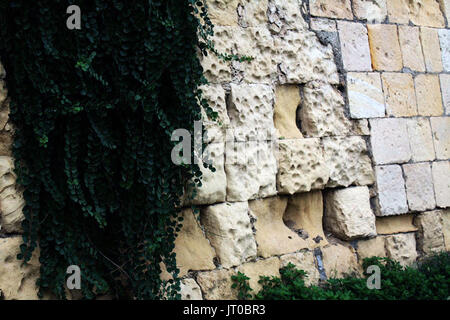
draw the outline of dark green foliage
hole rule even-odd
[[[85,298],[93,298],[98,294],[111,292],[117,296],[141,299],[154,299],[166,294],[170,298],[178,298],[179,283],[173,250],[175,237],[180,224],[175,218],[185,182],[195,175],[199,184],[201,173],[197,165],[175,166],[171,160],[171,151],[175,143],[170,141],[172,131],[178,128],[193,130],[193,122],[200,118],[199,100],[207,108],[198,86],[205,83],[197,55],[199,47],[204,55],[211,44],[207,38],[212,34],[212,26],[207,17],[204,0],[127,0],[77,0],[15,0],[1,2],[0,19],[0,58],[6,69],[9,94],[12,100],[10,118],[17,128],[13,148],[19,182],[25,189],[24,243],[19,257],[27,261],[39,243],[41,268],[39,283],[42,293],[49,290],[58,297],[65,298],[64,286],[67,266],[76,264],[81,268],[82,292]],[[66,29],[66,8],[73,3],[81,7],[82,30]],[[159,277],[161,261],[176,278],[170,285],[164,286]]]
[[[364,278],[347,276],[341,279],[330,279],[318,286],[306,286],[304,280],[307,275],[303,270],[298,270],[291,264],[279,270],[281,277],[260,277],[259,282],[262,286],[262,290],[252,297],[250,293],[251,289],[248,284],[248,277],[242,274],[232,278],[234,282],[233,287],[239,289],[239,299],[272,300],[298,300],[302,299],[313,300],[393,300],[428,300],[432,299],[447,300],[450,296],[450,253],[441,253],[419,263],[418,268],[403,267],[397,262],[387,258],[372,257],[364,260],[363,265],[365,271],[368,266],[375,265],[380,267],[381,275],[381,290],[367,288],[367,279],[371,274],[364,274]]]

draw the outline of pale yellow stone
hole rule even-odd
[[[440,86],[439,79],[437,75],[421,74],[415,77],[415,85],[417,101],[418,114],[424,116],[438,116],[443,114],[443,109]]]
[[[261,276],[265,276],[270,277],[274,276],[276,277],[280,277],[279,268],[280,270],[280,261],[278,257],[273,257],[271,258],[254,262],[245,263],[237,268],[238,271],[245,274],[246,276],[250,278],[249,283],[250,287],[254,290],[254,294],[260,291],[262,287],[258,282]]]
[[[258,256],[261,256],[265,258],[276,255],[291,253],[308,247],[308,241],[302,239],[299,235],[288,228],[283,221],[283,216],[286,210],[288,201],[287,197],[273,197],[251,201],[248,203],[252,214],[256,217],[256,222],[253,224],[256,230],[255,239],[256,239]]]
[[[402,54],[404,67],[408,68],[414,71],[425,72],[425,66],[420,39],[420,32],[418,27],[413,27],[401,25],[398,27],[399,33],[399,38]]]
[[[438,28],[445,27],[445,23],[443,15],[441,10],[440,5],[438,0],[408,0],[409,11],[410,21],[416,25],[433,27]]]
[[[238,20],[237,7],[240,1],[241,0],[207,0],[206,2],[208,9],[208,15],[214,25],[221,26],[238,26]]]
[[[443,219],[442,214],[444,213],[440,210],[431,211],[422,213],[415,217],[414,222],[418,228],[417,239],[417,245],[419,250],[426,255],[440,252],[445,250],[445,245],[443,229]]]
[[[420,30],[420,37],[424,55],[424,59],[427,72],[442,72],[443,68],[439,38],[437,30],[432,28],[423,28],[423,26]]]
[[[445,245],[447,251],[450,251],[450,209],[445,209],[447,210],[443,210],[443,216],[442,214],[443,222],[443,230]]]
[[[348,274],[356,274],[361,273],[361,269],[358,263],[355,251],[352,247],[339,244],[332,244],[322,249],[324,267],[328,278],[339,278],[343,277]]]
[[[400,71],[403,67],[401,50],[400,47],[396,25],[376,24],[370,24],[367,26],[368,30],[368,35],[372,61],[372,65],[375,70],[390,71]]]
[[[310,248],[327,245],[328,243],[324,234],[322,225],[323,215],[323,200],[321,191],[316,191],[312,192],[293,195],[289,200],[287,208],[283,219],[286,225],[287,225],[292,229],[298,230],[303,237],[307,239]]]
[[[399,262],[402,266],[411,265],[416,261],[418,255],[416,249],[416,244],[415,233],[404,233],[402,234],[391,235],[385,237],[385,244],[388,257]]]
[[[181,300],[202,300],[202,295],[201,290],[199,286],[194,279],[187,278],[189,279],[183,279],[181,282],[180,290]]]
[[[403,73],[383,73],[382,76],[383,86],[386,104],[386,112],[388,116],[403,117],[409,117],[417,115],[417,104],[414,89],[414,82],[411,74]]]
[[[386,0],[389,20],[390,22],[407,24],[409,21],[409,11],[406,2],[407,0]]]
[[[294,85],[283,85],[277,87],[275,91],[275,98],[274,121],[275,128],[278,130],[279,137],[290,139],[297,138],[302,138],[303,136],[296,124],[297,109],[301,102],[300,91],[299,87]]]
[[[433,143],[432,134],[430,123],[428,118],[412,118],[407,120],[408,136],[409,136],[412,158],[413,162],[427,161],[431,161],[435,159],[435,152]]]
[[[376,222],[376,227],[378,235],[384,235],[409,232],[414,232],[418,230],[417,228],[413,223],[414,215],[410,214],[406,214],[404,215],[393,216],[385,217],[377,217]]]
[[[232,286],[233,283],[231,277],[235,274],[232,270],[222,269],[220,270],[216,270],[205,272],[199,272],[196,279],[202,291],[205,300],[237,300],[237,290],[233,289]]]
[[[320,278],[320,275],[316,265],[313,251],[302,251],[297,253],[287,254],[280,257],[281,267],[282,268],[286,266],[290,263],[294,265],[298,269],[305,271],[307,274],[304,280],[306,285],[314,285],[318,283]]]
[[[309,5],[310,3],[310,9],[311,15],[316,16],[334,18],[347,19],[352,20],[353,16],[351,8],[350,0],[336,0],[332,1],[326,0],[310,0]]]
[[[361,264],[363,261],[363,259],[373,257],[386,257],[387,253],[385,247],[385,240],[383,237],[379,236],[371,239],[358,241],[357,246],[357,251]]]

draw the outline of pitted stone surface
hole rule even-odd
[[[385,240],[388,257],[399,262],[400,264],[404,265],[412,265],[416,261],[417,257],[416,244],[415,233],[407,233],[403,234],[399,234],[390,236],[386,236]]]
[[[375,216],[372,211],[370,205],[369,187],[364,186],[362,187],[352,187],[328,192],[326,196],[325,228],[333,233],[337,237],[343,240],[350,240],[369,237],[376,236]]]
[[[420,39],[420,31],[418,27],[413,27],[401,25],[398,28],[399,34],[399,38],[402,54],[404,67],[408,68],[412,70],[421,72],[425,72],[425,66]]]
[[[430,118],[433,136],[434,143],[436,154],[436,158],[442,160],[446,160],[450,158],[450,117],[433,117]]]
[[[238,16],[242,11],[242,18],[240,22],[241,26],[249,27],[253,27],[263,25],[267,23],[268,0],[240,0],[240,3],[243,8],[241,12],[238,8]]]
[[[209,143],[216,142],[216,143],[225,141],[225,130],[230,126],[230,121],[227,113],[225,97],[225,91],[221,85],[204,85],[199,88],[203,93],[203,98],[207,101],[208,105],[213,111],[217,113],[217,118],[215,121],[208,117],[206,112],[202,107],[202,123],[205,128],[206,132],[206,136],[204,136],[204,142]]]
[[[441,58],[439,38],[437,30],[432,28],[420,28],[420,34],[426,69],[429,72],[442,72],[443,70],[442,58]]]
[[[280,257],[281,267],[282,268],[286,266],[290,263],[296,266],[296,268],[304,271],[307,273],[306,278],[304,278],[305,283],[307,286],[312,285],[317,285],[319,281],[320,277],[319,271],[316,266],[313,251],[302,251],[300,252],[284,255]]]
[[[278,164],[279,168],[277,176],[277,189],[279,193],[286,194],[292,194],[300,192],[307,192],[316,189],[323,189],[329,178],[329,170],[325,162],[319,139],[297,139],[293,140],[279,140]]]
[[[410,74],[396,73],[383,73],[382,76],[383,87],[386,105],[386,112],[388,116],[401,117],[409,117],[417,115],[417,103],[414,88],[414,82],[412,77]]]
[[[386,19],[387,13],[386,0],[373,0],[369,1],[365,0],[353,0],[353,8],[355,15],[358,19],[364,19],[370,22],[382,22]]]
[[[185,279],[181,280],[181,286],[180,290],[181,300],[203,300],[201,290],[199,286],[195,281],[196,280],[192,279],[188,278],[189,279]]]
[[[356,136],[352,136],[350,137],[332,137],[324,138],[323,140],[325,159],[330,169],[330,178],[326,187],[333,187],[342,186],[346,187],[352,184],[361,185],[369,185],[374,183],[374,175],[371,161],[368,155],[366,143],[363,138]]]
[[[255,239],[252,230],[252,226],[248,214],[249,210],[247,202],[240,202],[236,203],[222,203],[207,207],[203,209],[201,219],[202,223],[205,227],[207,236],[215,250],[222,266],[227,267],[236,266],[256,256],[257,250]]]
[[[370,51],[368,40],[367,29],[363,24],[351,22],[338,21],[337,25],[338,27],[341,46],[343,63],[345,70],[350,71],[372,71]]]
[[[403,165],[403,169],[405,176],[405,181],[408,203],[410,210],[417,211],[423,211],[435,208],[436,204],[434,195],[434,191],[432,179],[431,168],[429,163],[416,163],[414,164],[407,164]]]
[[[208,0],[206,1],[208,8],[208,15],[214,25],[221,26],[238,26],[238,16],[236,10],[240,0]]]
[[[337,28],[335,20],[328,19],[324,18],[311,18],[311,29],[317,31],[337,32]]]
[[[350,20],[354,18],[353,17],[350,0],[336,0],[331,2],[327,0],[310,0],[309,2],[311,14],[314,16],[328,17],[331,18],[348,19]]]
[[[435,195],[436,199],[436,203],[438,207],[450,207],[450,161],[441,161],[437,162],[432,162],[432,172],[434,188]]]
[[[417,245],[420,251],[427,255],[440,252],[445,250],[445,246],[443,230],[443,224],[442,211],[436,210],[422,213],[416,217],[414,221],[419,230],[417,234]]]
[[[376,214],[382,216],[386,216],[405,213],[408,212],[408,208],[404,180],[401,167],[398,165],[390,165],[386,166],[375,166],[376,184],[378,193],[377,202],[376,201],[377,207]]]
[[[414,119],[408,119],[407,121],[408,131],[411,149],[412,155],[412,159],[414,162],[427,161],[431,161],[435,159],[435,155],[432,136],[431,131],[431,127],[428,118],[416,118]]]
[[[378,73],[347,73],[347,85],[349,104],[351,117],[359,119],[366,118],[383,117],[385,114],[385,109],[384,100],[380,76]]]

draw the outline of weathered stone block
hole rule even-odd
[[[239,24],[244,27],[252,27],[264,25],[267,23],[268,0],[241,0],[240,3],[241,7],[237,8],[239,21]]]
[[[390,22],[408,24],[409,21],[416,25],[434,27],[444,27],[445,25],[443,16],[438,1],[434,0],[417,0],[413,1],[403,0],[387,0],[388,13]]]
[[[199,272],[196,279],[203,293],[204,300],[237,300],[237,290],[232,289],[232,281],[231,277],[234,273],[232,270],[222,269],[220,270],[215,270],[207,272]]]
[[[439,162],[432,162],[432,173],[434,186],[434,190],[436,201],[437,207],[450,207],[450,161],[441,161]]]
[[[450,0],[439,0],[440,2],[441,8],[448,20],[450,19]]]
[[[420,28],[420,35],[424,57],[425,64],[427,72],[442,72],[443,68],[442,60],[440,51],[441,51],[438,34],[437,30],[432,28]]]
[[[443,210],[442,216],[443,220],[443,230],[445,245],[447,251],[450,251],[450,209],[445,209],[447,210]]]
[[[443,105],[444,105],[445,115],[450,115],[450,75],[448,74],[441,74],[440,77],[440,85],[442,93]]]
[[[337,30],[336,21],[334,20],[323,18],[311,18],[311,29],[317,31],[336,32],[337,32]]]
[[[353,15],[352,13],[350,0],[337,0],[331,2],[327,0],[311,0],[309,1],[311,15],[316,16],[333,18],[346,19],[353,20]]]
[[[215,84],[209,85],[204,85],[199,88],[202,90],[202,97],[207,101],[208,105],[213,111],[217,113],[217,118],[215,121],[208,117],[206,112],[202,107],[202,124],[206,130],[206,134],[203,138],[205,143],[210,143],[214,142],[217,143],[225,141],[225,133],[230,124],[230,121],[227,113],[225,97],[225,91],[221,85]]]
[[[275,91],[275,101],[274,120],[274,124],[279,136],[289,139],[302,138],[303,136],[296,124],[297,110],[301,102],[300,93],[300,87],[293,85],[283,85],[277,87]]]
[[[363,138],[356,136],[352,136],[350,137],[333,137],[323,138],[322,143],[323,141],[325,159],[330,170],[330,178],[327,185],[329,187],[345,186],[346,187],[352,184],[361,185],[369,185],[374,183],[374,175],[371,161],[368,155],[366,143]]]
[[[368,30],[368,35],[373,68],[376,70],[391,71],[400,71],[403,67],[401,50],[398,37],[397,26],[395,25],[378,24],[370,25],[367,26]]]
[[[405,182],[409,208],[414,211],[423,211],[435,208],[436,204],[434,195],[434,191],[432,179],[431,168],[429,163],[417,163],[413,164],[407,164],[403,165],[403,169],[405,176]]]
[[[189,279],[185,279],[181,280],[181,286],[180,290],[181,300],[203,300],[201,290],[199,286],[194,279],[188,278]]]
[[[446,160],[450,158],[450,117],[433,117],[430,118],[436,155],[436,158],[440,160]]]
[[[414,232],[418,230],[416,226],[415,227],[413,223],[414,215],[412,214],[406,214],[402,215],[386,217],[377,217],[376,222],[377,233],[380,235],[386,235],[393,234],[410,232]]]
[[[397,261],[403,266],[411,265],[416,261],[417,257],[416,244],[415,233],[406,233],[404,234],[399,234],[385,237],[385,244],[388,256],[390,258]]]
[[[353,0],[353,10],[357,18],[362,20],[366,20],[369,22],[382,22],[386,19],[387,13],[386,0],[374,0],[370,1],[364,0]]]
[[[223,203],[207,207],[202,210],[201,220],[206,230],[206,234],[212,245],[215,249],[221,264],[225,267],[230,267],[238,265],[256,256],[257,250],[255,239],[252,230],[252,226],[248,214],[249,210],[247,202],[239,202],[237,203]]]
[[[437,75],[426,74],[423,74],[416,76],[415,81],[416,94],[417,98],[418,110],[419,115],[428,116],[439,116],[443,114],[443,110],[439,79]]]
[[[369,258],[374,256],[379,257],[386,257],[387,255],[386,249],[385,246],[385,241],[384,237],[379,236],[374,238],[366,240],[361,240],[357,242],[357,252],[359,257],[361,261],[365,258]]]
[[[22,192],[16,184],[16,176],[14,172],[14,159],[6,156],[0,156],[0,233],[22,233],[22,227],[21,225],[24,218],[22,210],[25,205]]]
[[[420,39],[419,27],[401,26],[398,27],[399,34],[399,38],[402,54],[404,67],[410,69],[414,71],[425,72],[425,65]]]
[[[440,46],[442,57],[442,62],[444,70],[448,72],[450,71],[450,30],[446,29],[440,29],[439,32],[439,36]]]
[[[281,268],[285,267],[290,263],[296,266],[296,268],[305,271],[307,274],[304,280],[307,286],[312,285],[317,285],[319,281],[320,277],[319,271],[316,266],[313,251],[302,251],[300,252],[284,255],[280,257]]]
[[[404,180],[401,167],[397,165],[390,165],[386,166],[375,166],[376,184],[378,193],[377,202],[376,201],[377,207],[376,214],[380,216],[386,216],[405,213],[408,212],[408,208]]]
[[[268,259],[263,260],[259,260],[255,262],[246,263],[238,267],[237,270],[242,273],[243,273],[250,278],[249,283],[250,287],[254,290],[255,293],[259,292],[263,287],[258,283],[260,276],[265,276],[270,277],[274,276],[276,277],[280,277],[279,268],[280,270],[280,261],[278,257],[273,257]]]
[[[303,89],[303,98],[304,98],[301,109],[299,113],[303,133],[310,137],[319,137],[330,136],[345,135],[350,131],[351,125],[350,121],[345,117],[345,104],[342,96],[335,88],[327,84],[310,83]]]
[[[417,234],[417,247],[423,254],[428,255],[440,252],[445,250],[445,246],[443,230],[443,223],[442,212],[439,210],[422,213],[416,216],[414,220],[415,225],[417,226],[419,230]]]
[[[384,117],[385,113],[385,107],[382,87],[379,73],[347,73],[347,87],[350,112],[352,118],[356,118],[358,119],[365,118]]]
[[[300,192],[307,192],[311,190],[324,188],[329,178],[329,170],[325,162],[319,139],[298,139],[294,140],[279,140],[278,164],[279,168],[277,176],[277,189],[279,193],[286,194],[292,194]]]
[[[371,131],[371,143],[374,160],[376,164],[402,163],[407,162],[411,159],[411,152],[409,143],[406,119],[385,118],[387,119],[370,119]]]
[[[305,30],[309,27],[307,23],[302,15],[301,7],[302,3],[296,0],[271,0],[269,3],[269,13],[268,11],[269,22],[273,25],[277,25],[277,28],[271,30],[275,30],[275,33],[283,33],[281,32],[276,32],[283,29],[290,30]],[[279,29],[278,29],[280,25],[284,25]]]
[[[411,74],[403,73],[383,73],[382,77],[386,106],[386,112],[388,116],[401,117],[409,117],[417,115],[417,105],[414,87],[414,82]]]
[[[350,71],[372,71],[370,52],[367,31],[366,27],[363,24],[343,21],[338,21],[338,27],[341,46],[343,63],[345,70]]]
[[[330,231],[336,236],[341,239],[346,240],[376,236],[375,216],[372,211],[370,205],[369,187],[363,186],[361,187],[352,187],[328,192],[326,196],[326,201],[325,228]]]
[[[323,256],[323,262],[326,274],[328,278],[338,278],[343,277],[348,274],[356,274],[361,273],[361,269],[358,264],[356,255],[354,249],[348,246],[337,244],[333,244],[321,249]]]
[[[386,0],[389,20],[391,22],[397,23],[408,24],[409,20],[409,12],[408,7],[405,0]]]
[[[408,131],[411,149],[412,155],[412,159],[414,162],[427,161],[431,161],[435,159],[435,155],[432,136],[431,133],[431,127],[428,118],[416,118],[414,119],[408,119],[407,121]]]
[[[241,0],[207,0],[208,11],[208,15],[214,25],[221,26],[238,26],[238,22],[237,7],[240,1]]]

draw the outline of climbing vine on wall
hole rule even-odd
[[[23,186],[26,203],[23,222],[24,240],[19,258],[28,261],[35,250],[40,249],[41,274],[38,282],[41,294],[49,291],[61,298],[66,297],[65,282],[67,266],[77,265],[81,268],[82,295],[89,299],[107,292],[119,297],[130,297],[139,299],[178,298],[179,285],[174,253],[174,241],[181,222],[176,219],[185,181],[202,175],[197,165],[175,166],[171,160],[171,151],[175,143],[169,140],[174,129],[185,128],[192,131],[194,121],[200,118],[199,100],[214,115],[201,98],[199,87],[204,81],[197,55],[212,46],[208,39],[212,32],[212,26],[207,16],[204,1],[184,0],[80,0],[76,1],[58,0],[17,0],[0,2],[0,58],[7,72],[7,82],[11,103],[10,118],[16,129],[13,148],[18,183]],[[69,30],[66,26],[66,8],[73,3],[81,7],[81,30]],[[161,261],[175,278],[173,282],[165,284],[160,281]]]

